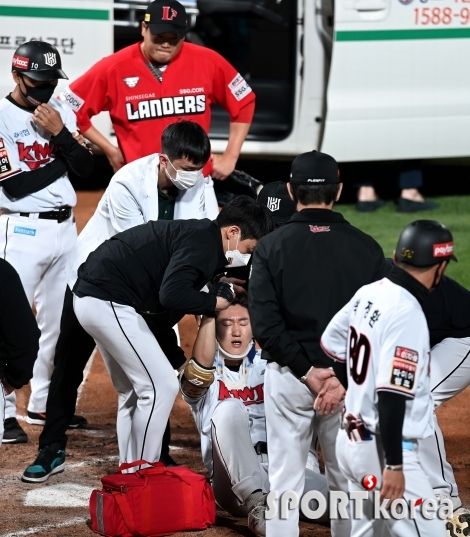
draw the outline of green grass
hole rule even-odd
[[[459,260],[458,263],[451,262],[445,273],[450,276],[466,287],[470,289],[470,196],[436,197],[435,199],[440,205],[439,209],[409,214],[401,214],[396,211],[396,206],[393,202],[389,202],[382,208],[373,213],[360,213],[356,211],[354,205],[337,205],[336,210],[341,213],[353,225],[374,237],[382,247],[386,257],[391,257],[402,229],[411,222],[420,219],[428,219],[437,220],[449,227],[452,232],[454,239],[455,253]]]

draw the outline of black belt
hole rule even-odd
[[[69,206],[64,206],[56,210],[46,212],[42,212],[38,213],[38,218],[40,219],[57,220],[58,223],[62,223],[70,218],[72,214],[72,208]],[[30,215],[36,213],[19,213],[21,217],[30,217]]]
[[[258,456],[259,455],[264,454],[268,454],[267,447],[267,443],[261,441],[259,442],[253,446]]]

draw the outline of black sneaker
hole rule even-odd
[[[86,418],[82,416],[76,415],[74,415],[69,425],[69,428],[75,429],[76,428],[82,428],[86,426],[88,422]]]
[[[403,213],[412,213],[422,211],[433,210],[439,207],[439,205],[437,202],[425,200],[426,201],[415,201],[407,199],[400,197],[398,203],[397,211]]]
[[[18,422],[16,418],[8,418],[4,420],[4,432],[3,436],[2,443],[28,443],[28,437],[25,431],[21,427]]]
[[[58,443],[54,443],[41,449],[36,459],[33,464],[27,467],[22,476],[22,480],[27,482],[38,483],[45,482],[49,477],[51,475],[62,472],[65,467],[65,451],[60,449]]]
[[[44,426],[46,419],[46,413],[36,413],[28,411],[27,414],[26,420],[29,424],[38,425]],[[69,428],[81,428],[87,425],[87,420],[82,416],[74,415],[69,425]]]
[[[45,423],[46,418],[46,414],[44,413],[36,413],[28,411],[27,410],[26,422],[30,424],[43,426]]]
[[[165,466],[170,467],[180,466],[179,465],[169,454],[165,455],[161,455],[160,458],[159,462],[161,462],[165,464]]]
[[[376,211],[376,210],[385,206],[385,201],[381,199],[376,199],[378,200],[366,201],[357,201],[356,206],[356,211],[368,213]]]

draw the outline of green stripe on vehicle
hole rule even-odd
[[[442,29],[421,29],[399,30],[376,30],[354,31],[337,31],[335,35],[335,40],[339,42],[343,41],[378,41],[401,40],[447,39],[470,38],[470,28],[444,28]]]
[[[98,20],[109,20],[110,16],[109,11],[104,10],[84,9],[60,8],[32,7],[8,6],[0,6],[0,16],[22,17],[49,18],[75,19]]]

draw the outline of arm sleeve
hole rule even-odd
[[[67,171],[67,166],[65,160],[57,156],[53,161],[35,170],[21,172],[9,178],[2,180],[0,184],[8,195],[13,198],[18,199],[22,198],[30,194],[40,191],[48,186],[64,175]]]
[[[289,366],[298,378],[302,377],[309,369],[311,365],[305,352],[301,345],[288,334],[281,312],[276,292],[268,266],[268,258],[265,246],[262,241],[257,246],[253,255],[252,273],[250,278],[249,309],[254,336],[260,345],[269,355],[271,359],[283,366]]]
[[[251,123],[251,121],[246,121],[239,118],[239,115],[244,107],[251,103],[254,111],[255,94],[244,78],[235,70],[233,66],[217,53],[213,53],[213,61],[216,66],[216,71],[214,75],[213,97],[215,102],[221,105],[230,114],[230,122]],[[246,120],[250,110],[244,112]]]
[[[76,114],[78,127],[82,132],[86,132],[92,125],[91,118],[102,111],[109,111],[111,108],[111,104],[108,94],[108,58],[104,58],[98,62],[80,77],[72,83],[60,94],[59,99],[68,103]]]
[[[185,239],[183,243],[173,254],[165,272],[159,294],[160,303],[166,308],[192,314],[213,314],[216,306],[216,296],[195,289],[196,282],[201,280],[204,268],[216,263],[212,262],[211,255],[193,235]]]
[[[33,170],[29,170],[22,171],[22,165],[19,156],[18,147],[13,138],[9,127],[2,121],[0,121],[0,132],[1,146],[0,153],[5,164],[5,168],[0,168],[0,185],[8,196],[15,199],[19,199],[25,196],[41,190],[51,184],[66,173],[67,169],[65,161],[60,158],[56,158],[51,162]]]
[[[111,222],[114,229],[118,233],[139,225],[145,223],[144,217],[139,203],[135,196],[131,191],[122,176],[122,172],[118,171],[108,186],[108,209]]]
[[[77,142],[73,137],[71,133],[65,125],[64,127],[58,135],[51,138],[54,143],[60,148],[60,153],[66,162],[71,171],[80,177],[86,178],[92,173],[93,167],[93,155],[88,149]]]
[[[400,393],[379,392],[378,397],[378,408],[380,432],[385,454],[386,463],[392,465],[399,465],[403,463],[402,450],[402,436],[403,426],[406,408],[406,397]]]
[[[34,365],[39,347],[40,332],[18,275],[14,268],[6,262],[2,262],[0,270],[2,283],[1,290],[0,327],[0,338],[2,343],[0,349],[0,359],[5,368],[5,375],[8,382],[15,388],[19,389],[31,379]]]

